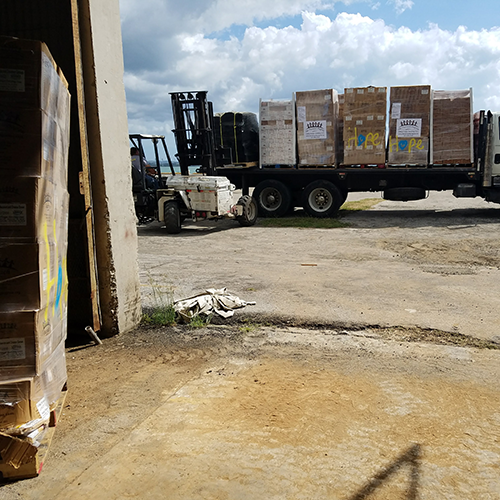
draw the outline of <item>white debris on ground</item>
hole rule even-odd
[[[250,305],[254,305],[257,303],[244,301],[238,297],[226,291],[226,287],[221,289],[207,289],[205,292],[189,298],[180,300],[174,303],[174,308],[184,322],[188,322],[194,317],[200,315],[208,316],[215,313],[224,318],[228,318],[234,315],[234,310]]]

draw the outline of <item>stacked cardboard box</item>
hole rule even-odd
[[[468,164],[473,163],[473,122],[472,99],[472,89],[467,90],[449,91],[433,91],[433,98],[432,156],[432,164]]]
[[[329,89],[325,90],[305,91],[295,93],[297,120],[297,145],[299,166],[312,166],[316,165],[331,166],[336,164],[336,127],[338,116],[338,93],[334,90]]]
[[[344,163],[344,143],[343,139],[344,127],[344,117],[345,95],[340,93],[338,96],[339,107],[338,108],[338,113],[336,138],[336,158],[339,165]]]
[[[386,121],[387,87],[365,87],[361,88],[345,88],[344,97],[345,101],[344,106],[344,165],[372,165],[385,163],[385,139]]]
[[[277,165],[294,165],[296,162],[296,138],[294,105],[292,100],[260,100],[260,163],[262,166]]]
[[[67,285],[66,263],[69,196],[67,190],[67,173],[69,138],[69,112],[70,98],[65,80],[45,45],[40,42],[0,37],[0,148],[2,155],[0,166],[0,432],[5,435],[28,436],[47,425],[52,410],[67,379],[64,349],[67,327],[66,305]]]
[[[431,109],[431,87],[426,85],[408,86],[390,87],[390,114],[388,148],[388,164],[393,166],[400,165],[427,165],[429,160],[430,125]]]

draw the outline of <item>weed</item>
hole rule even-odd
[[[173,305],[174,303],[173,297],[174,293],[174,288],[170,285],[163,289],[155,282],[152,276],[148,274],[148,279],[152,292],[154,302],[154,306],[149,310],[143,314],[142,323],[147,325],[162,326],[170,326],[176,324],[176,312]]]
[[[213,315],[209,314],[211,315],[206,316],[196,315],[192,317],[188,325],[189,327],[194,328],[202,328],[206,326],[211,322]]]

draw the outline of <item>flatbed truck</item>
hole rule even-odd
[[[455,197],[481,197],[490,202],[500,203],[500,113],[481,111],[478,115],[479,123],[474,137],[475,145],[474,163],[464,165],[390,166],[386,164],[371,166],[351,166],[327,167],[323,166],[300,168],[296,165],[277,165],[272,167],[227,165],[216,167],[216,175],[226,177],[247,196],[253,187],[252,195],[257,203],[259,214],[266,217],[282,217],[295,207],[303,207],[307,214],[316,217],[329,217],[334,215],[345,201],[349,192],[382,192],[384,199],[396,201],[407,201],[424,199],[429,191],[452,191]]]

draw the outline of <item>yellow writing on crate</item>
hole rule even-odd
[[[423,144],[423,140],[420,138],[400,139],[397,135],[394,139],[391,135],[389,138],[389,152],[393,152],[408,151],[409,154],[414,150],[424,150],[425,145]]]
[[[53,319],[58,313],[61,319],[63,319],[64,304],[67,300],[68,285],[66,265],[66,259],[65,255],[60,261],[59,257],[57,237],[56,221],[53,219],[54,249],[54,256],[51,255],[51,246],[49,242],[48,227],[46,219],[43,224],[43,231],[45,243],[47,260],[46,265],[46,285],[47,303],[52,305],[51,310],[51,315]],[[51,272],[51,258],[57,260],[54,270],[54,277]],[[49,305],[45,308],[44,319],[46,323],[49,318]],[[55,287],[54,297],[51,303],[51,290]]]
[[[347,144],[348,147],[354,146],[357,147],[361,147],[367,149],[372,149],[375,145],[375,147],[381,144],[380,133],[369,133],[365,135],[359,133],[356,126],[354,129],[354,135],[348,139]]]

